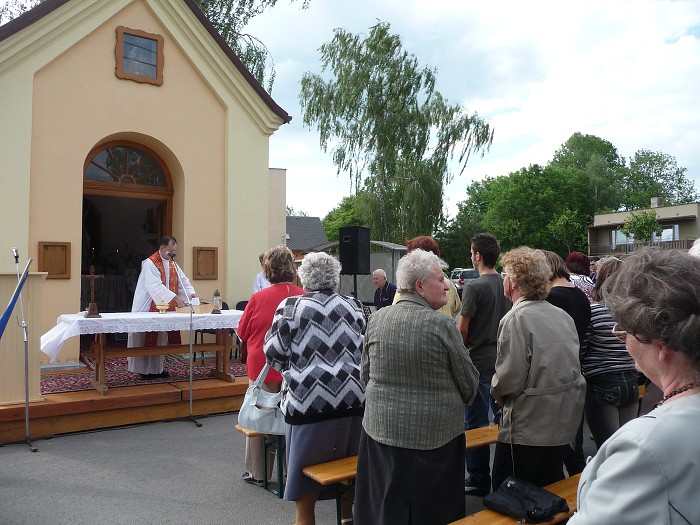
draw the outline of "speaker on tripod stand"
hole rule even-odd
[[[357,226],[352,226],[348,227],[341,227],[339,231],[339,254],[341,266],[341,275],[353,275],[354,288],[353,297],[358,298],[357,287],[357,275],[366,275],[371,273],[370,266],[370,229],[365,227]]]
[[[341,227],[339,231],[339,244],[340,262],[342,266],[341,274],[346,275],[366,275],[371,273],[370,266],[370,229],[366,227],[356,226],[351,226],[347,227]]]

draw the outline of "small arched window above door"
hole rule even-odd
[[[84,170],[84,188],[105,188],[118,186],[120,190],[140,192],[172,194],[172,185],[163,163],[154,153],[141,146],[123,143],[104,146],[97,150],[89,157]]]

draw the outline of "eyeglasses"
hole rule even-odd
[[[621,329],[621,327],[616,323],[615,323],[611,331],[612,334],[618,338],[621,342],[625,343],[628,335],[627,331]]]

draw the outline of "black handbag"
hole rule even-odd
[[[523,519],[528,523],[538,523],[550,519],[559,512],[567,512],[569,508],[565,499],[532,483],[509,475],[496,490],[483,499],[483,504],[488,508],[517,519]]]

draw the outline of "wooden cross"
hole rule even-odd
[[[90,265],[90,302],[87,310],[85,314],[85,318],[100,318],[102,317],[99,313],[95,299],[95,272],[94,265]]]

